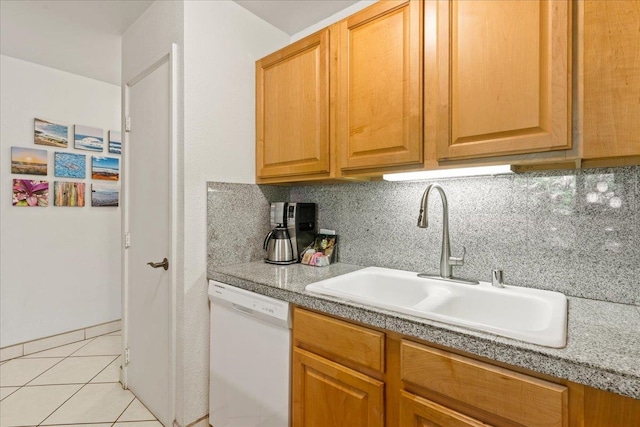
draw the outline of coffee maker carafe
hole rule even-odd
[[[294,257],[292,243],[287,228],[282,225],[278,226],[268,233],[264,240],[263,247],[267,252],[265,262],[276,264],[289,264],[296,263],[297,259]]]
[[[281,264],[287,264],[299,262],[301,258],[301,252],[314,241],[316,230],[316,207],[315,203],[297,203],[277,202],[271,203],[270,216],[272,231],[265,239],[264,247],[267,252],[265,262]],[[283,239],[288,239],[291,250],[291,260],[287,261],[288,257],[288,253],[285,247],[287,242]],[[276,255],[277,248],[280,248],[283,255]],[[269,250],[270,245],[273,246],[273,251]]]

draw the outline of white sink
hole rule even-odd
[[[558,348],[566,346],[567,312],[567,301],[565,295],[557,292],[510,286],[498,289],[483,281],[478,286],[417,277],[417,273],[374,267],[364,269],[308,285],[305,290],[314,293],[332,296],[343,300],[357,302],[454,325],[466,327],[545,346]]]

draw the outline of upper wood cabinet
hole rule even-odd
[[[390,0],[379,2],[339,23],[340,40],[338,54],[337,141],[340,152],[340,167],[343,171],[404,165],[419,164],[423,162],[422,115],[422,82],[423,1],[394,1]]]
[[[437,113],[436,135],[438,160],[474,158],[569,149],[571,144],[571,2],[566,0],[531,0],[527,1],[477,0],[442,0],[437,3],[436,13],[437,27],[437,92],[435,98]]]
[[[583,3],[584,10],[583,49],[583,103],[583,158],[587,159],[626,156],[640,156],[640,1],[588,0]]]
[[[256,63],[256,174],[259,182],[267,182],[276,177],[302,177],[315,176],[328,177],[332,174],[329,107],[329,56],[330,34],[329,29],[325,29],[264,58]]]

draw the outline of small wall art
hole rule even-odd
[[[101,152],[103,151],[103,130],[98,128],[80,125],[75,125],[75,142],[74,147],[78,149]]]
[[[54,152],[54,174],[56,177],[75,178],[79,178],[84,179],[86,176],[86,156],[84,155],[59,152]]]
[[[85,207],[85,183],[79,182],[62,182],[56,181],[54,184],[54,206],[79,207]]]
[[[43,119],[35,118],[34,121],[34,140],[35,144],[53,146],[61,148],[67,148],[68,144],[68,126],[65,124]]]
[[[98,156],[92,156],[92,178],[95,179],[115,181],[119,180],[119,159],[115,158]]]
[[[121,132],[117,131],[114,131],[110,130],[109,133],[109,153],[117,154],[121,154],[122,146],[122,141]]]
[[[30,207],[44,207],[48,206],[49,185],[47,181],[34,180],[14,179],[13,182],[13,206]]]
[[[33,149],[18,147],[11,147],[11,173],[16,174],[47,175],[48,171],[48,150]]]
[[[115,186],[99,184],[92,184],[91,191],[91,205],[95,207],[115,207],[119,206],[119,189]]]

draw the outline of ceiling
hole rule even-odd
[[[121,83],[121,35],[154,1],[150,0],[0,0],[0,53],[9,56],[117,85]],[[359,0],[235,0],[239,5],[290,35],[320,21],[357,2]],[[217,0],[198,0],[203,1],[221,1]]]
[[[114,84],[120,85],[121,75],[121,34],[154,2],[150,0],[85,0],[81,1],[63,0],[1,0],[0,5],[0,53],[20,59]]]
[[[290,35],[294,34],[334,14],[359,1],[360,0],[235,0],[236,3]]]

